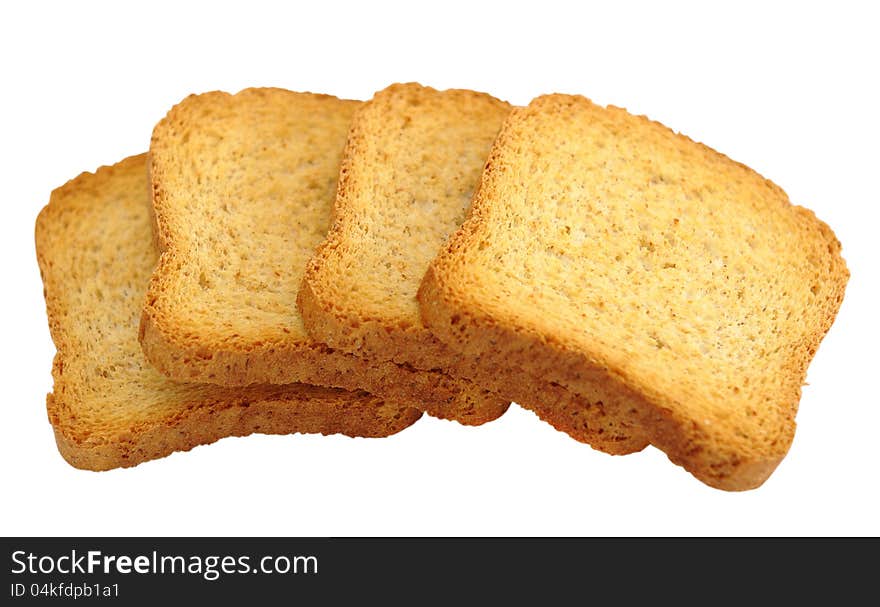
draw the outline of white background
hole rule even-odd
[[[0,9],[2,198],[3,330],[0,441],[0,534],[198,535],[547,534],[575,535],[638,534],[880,534],[878,295],[878,182],[879,173],[878,16],[870,3],[717,3],[669,4],[510,2],[488,6],[446,1],[425,9],[417,3],[333,6],[328,2],[226,5],[212,3],[25,3]],[[545,92],[578,93],[648,115],[747,164],[784,187],[794,202],[813,208],[838,233],[852,276],[839,317],[810,368],[791,452],[762,489],[734,495],[705,487],[652,448],[633,456],[612,458],[575,442],[515,406],[501,420],[476,429],[427,418],[395,437],[378,440],[294,436],[235,438],[125,470],[97,473],[74,470],[57,454],[44,406],[54,348],[49,338],[33,244],[33,222],[52,189],[78,174],[147,149],[151,128],[170,106],[191,92],[269,85],[363,99],[392,82],[415,80],[440,88],[463,87],[486,91],[520,105]]]

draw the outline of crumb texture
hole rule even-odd
[[[253,433],[342,433],[354,436],[384,436],[399,431],[417,420],[421,412],[368,394],[307,385],[259,386],[234,390],[211,385],[176,382],[167,378],[148,365],[138,342],[138,325],[147,283],[157,257],[151,238],[151,207],[148,194],[146,156],[140,155],[80,176],[53,192],[49,203],[39,215],[36,226],[37,255],[44,284],[50,329],[58,351],[53,366],[54,392],[47,398],[48,412],[62,455],[76,467],[99,470],[132,465],[229,436]]]
[[[254,348],[266,343],[311,343],[293,306],[306,262],[328,230],[340,160],[351,116],[358,102],[276,89],[247,89],[235,95],[217,92],[191,96],[176,106],[155,129],[151,145],[152,177],[160,240],[170,252],[160,280],[153,283],[150,293],[154,314],[176,329],[175,337],[207,349]]]
[[[655,122],[614,107],[600,108],[580,96],[548,95],[512,112],[492,150],[470,217],[442,251],[421,287],[422,312],[429,327],[462,353],[515,363],[578,394],[588,395],[599,387],[616,395],[608,414],[641,426],[654,444],[706,483],[726,489],[747,489],[761,484],[786,453],[793,437],[795,415],[808,363],[831,324],[843,298],[848,273],[833,232],[810,211],[792,205],[781,188],[746,167]]]

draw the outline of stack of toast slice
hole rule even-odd
[[[332,228],[308,265],[298,299],[306,329],[316,339],[336,349],[414,366],[420,369],[444,369],[459,377],[468,377],[473,358],[462,358],[423,325],[416,295],[422,279],[431,261],[452,232],[463,222],[492,143],[512,107],[486,94],[465,90],[440,91],[415,84],[396,84],[378,93],[355,112],[342,161]],[[637,451],[647,444],[636,428],[602,414],[569,392],[549,390],[537,382],[526,382],[537,389],[530,402],[555,404],[581,418],[569,426],[578,438],[605,452],[620,454]],[[506,381],[493,382],[492,390],[507,400],[523,399],[523,395],[509,390]],[[489,385],[482,378],[476,384]]]
[[[835,234],[809,211],[791,204],[782,190],[746,167],[655,122],[572,95],[547,95],[517,109],[485,93],[398,83],[362,102],[272,88],[189,96],[155,127],[148,153],[79,177],[55,191],[37,221],[37,249],[53,339],[58,349],[48,407],[60,451],[72,464],[93,470],[127,466],[233,434],[310,432],[384,437],[413,424],[423,412],[473,426],[494,420],[514,401],[574,438],[610,454],[629,454],[652,444],[709,486],[730,490],[754,489],[768,477],[788,451],[806,368],[840,307],[848,275]]]
[[[192,96],[173,108],[154,130],[150,151],[151,179],[159,245],[163,252],[149,285],[140,338],[147,358],[164,373],[177,379],[241,386],[257,383],[303,382],[348,389],[364,389],[379,396],[408,402],[437,416],[474,424],[486,422],[503,413],[508,404],[488,391],[435,370],[420,370],[390,361],[349,354],[331,349],[307,335],[295,302],[306,262],[329,228],[341,158],[352,116],[360,103],[328,96],[297,93],[279,89],[247,89],[235,95],[216,93]]]

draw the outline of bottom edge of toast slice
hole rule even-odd
[[[103,434],[74,419],[64,419],[64,410],[71,411],[77,408],[59,403],[53,394],[47,395],[47,408],[60,454],[72,466],[80,469],[100,471],[129,467],[232,437],[241,437],[253,434],[315,434],[328,435],[339,434],[351,437],[378,438],[390,436],[410,426],[421,417],[422,412],[414,408],[393,406],[366,394],[355,395],[327,389],[324,398],[305,397],[300,400],[282,395],[273,398],[248,400],[239,396],[230,401],[199,402],[151,423],[134,424],[120,428],[116,434]]]
[[[455,421],[467,425],[479,425],[497,419],[508,409],[509,402],[473,383],[457,379],[439,370],[422,370],[389,361],[379,361],[337,351],[317,342],[304,346],[292,347],[284,343],[263,344],[254,350],[205,348],[179,343],[164,330],[148,305],[144,310],[140,321],[139,340],[144,353],[154,368],[173,380],[206,383],[228,387],[240,387],[262,383],[279,384],[298,382],[349,390],[363,390],[380,397],[391,399],[423,410],[433,417]]]

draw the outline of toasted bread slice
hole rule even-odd
[[[348,389],[366,389],[370,393],[421,407],[433,415],[475,425],[499,416],[508,405],[482,389],[476,395],[448,375],[334,351],[308,336],[295,303],[305,265],[329,227],[341,156],[351,117],[359,102],[279,89],[247,89],[235,95],[218,92],[192,96],[175,106],[154,130],[150,151],[152,194],[162,255],[150,283],[141,326],[141,343],[149,361],[170,378],[232,386],[299,381]]]
[[[157,258],[151,238],[151,215],[145,154],[80,176],[55,191],[36,221],[36,250],[43,279],[50,329],[58,351],[53,364],[54,392],[47,397],[48,414],[62,456],[75,467],[98,470],[129,466],[223,438],[254,433],[341,433],[353,436],[388,436],[414,423],[422,413],[416,409],[367,394],[300,384],[233,389],[172,381],[154,370],[145,360],[136,336],[146,285]]]
[[[343,156],[331,230],[308,264],[299,296],[305,327],[310,334],[333,348],[427,369],[446,368],[455,363],[457,357],[422,325],[416,294],[427,267],[449,235],[463,222],[474,190],[493,141],[511,106],[486,94],[463,90],[440,91],[414,84],[397,84],[379,92],[355,112]]]
[[[298,298],[306,330],[315,338],[335,349],[425,369],[441,369],[454,375],[468,376],[467,361],[439,341],[422,323],[416,296],[424,272],[449,235],[463,222],[489,150],[511,106],[487,94],[466,90],[439,91],[416,84],[395,84],[378,93],[355,112],[343,156],[331,230],[308,264]],[[648,443],[633,429],[623,427],[597,409],[563,402],[581,400],[564,390],[547,390],[540,382],[524,382],[525,386],[540,388],[529,400],[545,408],[548,420],[562,407],[581,417],[574,424],[556,423],[579,434],[579,438],[608,453],[626,453],[643,448]],[[498,384],[499,394],[503,396],[507,386]]]
[[[659,124],[614,107],[602,108],[579,96],[548,95],[512,112],[494,144],[468,219],[446,245],[426,275],[419,294],[423,318],[430,329],[464,356],[497,366],[491,373],[474,372],[475,382],[519,384],[518,369],[583,396],[610,416],[638,423],[653,443],[706,484],[731,491],[757,487],[770,475],[791,446],[800,391],[809,361],[832,323],[841,302],[849,275],[833,232],[810,211],[792,205],[782,190],[750,169]],[[498,373],[507,364],[513,371]]]

